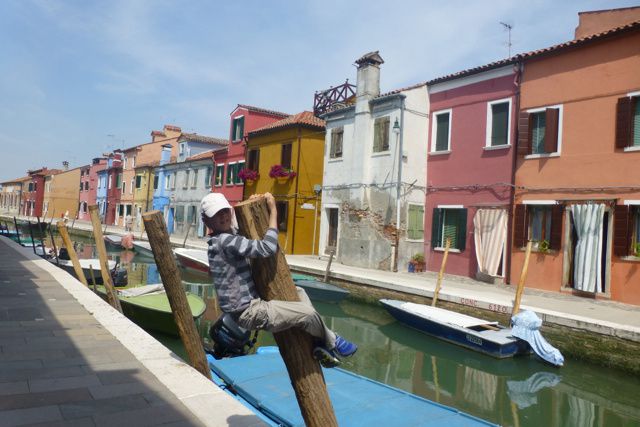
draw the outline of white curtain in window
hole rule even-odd
[[[474,216],[474,233],[475,247],[478,266],[479,271],[492,276],[496,276],[500,262],[502,256],[507,233],[507,214],[505,209],[479,209]]]
[[[601,268],[602,240],[602,227],[605,204],[576,204],[571,206],[570,210],[574,223],[575,230],[578,237],[574,255],[574,288],[580,290],[588,292],[597,292],[601,287]]]

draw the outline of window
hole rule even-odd
[[[232,141],[241,141],[244,135],[244,116],[240,116],[233,119],[232,128]]]
[[[88,191],[89,189],[89,181],[86,181],[85,184],[85,191]]]
[[[551,107],[525,111],[520,113],[518,133],[519,133],[518,150],[520,154],[527,155],[545,155],[560,152],[562,116],[562,109],[560,105],[555,107]]]
[[[330,158],[341,158],[342,156],[343,137],[344,133],[343,127],[339,127],[341,128],[332,129],[331,134],[330,154]]]
[[[235,163],[230,163],[227,165],[226,184],[228,185],[232,185],[234,181],[234,180],[236,165]]]
[[[166,190],[170,189],[170,175],[166,174],[168,175],[165,175],[165,183],[164,187]]]
[[[176,185],[177,172],[173,172],[171,175],[171,190],[174,190]]]
[[[288,201],[277,201],[276,204],[277,212],[278,226],[278,230],[285,232],[287,231],[288,213]]]
[[[126,170],[127,161],[127,157],[125,155],[123,158],[123,170]]]
[[[188,187],[190,176],[190,172],[188,169],[185,173],[183,184],[183,189],[189,188]]]
[[[556,250],[560,249],[562,235],[563,206],[556,204],[552,201],[544,201],[540,202],[532,201],[528,201],[528,203],[516,205],[514,219],[514,245],[519,248],[525,247],[528,241],[532,241],[536,250],[541,242],[546,242],[549,249]]]
[[[135,187],[136,189],[140,189],[141,188],[142,180],[142,175],[136,175],[135,180]]]
[[[281,148],[281,160],[280,164],[285,168],[291,168],[292,145],[291,143],[290,143],[286,144],[283,144]]]
[[[215,180],[214,185],[217,186],[221,186],[223,181],[224,169],[224,164],[218,164],[216,165],[215,176]]]
[[[243,182],[241,178],[239,176],[240,171],[244,169],[245,165],[245,162],[241,161],[236,164],[236,168],[234,178],[234,183],[237,184],[242,184]]]
[[[136,161],[136,157],[135,155],[132,159],[131,169],[134,169],[135,167]]]
[[[467,209],[460,207],[441,207],[433,209],[433,217],[431,243],[433,248],[444,248],[446,244],[447,239],[450,239],[450,248],[461,251],[465,250],[467,221]]]
[[[185,144],[184,143],[180,143],[182,144],[179,144],[179,154],[182,155],[184,154],[184,148]]]
[[[124,184],[122,181],[122,174],[117,174],[116,177],[116,188],[124,188]]]
[[[617,103],[616,124],[616,148],[629,148],[633,149],[640,148],[640,93],[632,93],[625,97],[619,98]]]
[[[510,100],[500,100],[488,103],[487,114],[487,134],[486,147],[495,147],[506,146],[510,144],[510,137],[509,133],[510,125],[510,108],[511,104]]]
[[[187,223],[191,224],[195,224],[196,222],[196,206],[191,205],[193,206],[188,206],[187,217]]]
[[[625,201],[625,205],[616,205],[614,212],[614,225],[613,242],[614,254],[617,256],[631,256],[640,257],[640,201],[633,201],[632,204]]]
[[[111,189],[112,187],[112,176],[111,174],[108,178],[108,189]]]
[[[420,205],[412,204],[408,204],[407,235],[408,239],[413,240],[424,240],[424,206]]]
[[[133,194],[133,192],[135,185],[136,180],[135,177],[131,179],[130,185],[130,189],[129,194]]]
[[[197,186],[198,173],[198,169],[195,169],[193,172],[191,182],[191,188],[196,188]]]
[[[122,185],[121,194],[124,194],[125,193],[126,183],[123,182]]]
[[[205,169],[205,176],[204,185],[206,189],[210,188],[211,186],[211,179],[213,170],[214,169],[210,166]]]
[[[258,149],[252,149],[248,151],[247,159],[248,158],[247,164],[247,168],[254,171],[259,171],[259,164],[260,150]]]
[[[159,178],[157,174],[156,176],[155,174],[153,184],[153,189],[156,190],[158,189]]]
[[[446,111],[436,112],[432,114],[432,128],[431,141],[432,147],[431,152],[447,152],[451,150],[451,117],[452,113],[451,109]]]
[[[377,118],[374,122],[374,134],[373,151],[374,153],[388,151],[389,149],[389,139],[390,117],[386,116],[386,117]]]
[[[175,219],[177,223],[183,223],[184,221],[184,206],[180,205],[178,206],[176,206],[175,215]]]
[[[33,190],[33,183],[29,183],[28,186],[28,192],[32,192]]]

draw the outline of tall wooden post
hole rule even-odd
[[[450,240],[451,239],[447,238],[445,246],[445,250],[437,280],[436,288],[435,288],[433,300],[431,305],[435,307],[436,305],[439,294],[441,288],[441,284],[443,277],[445,269],[449,251],[450,247]]]
[[[98,205],[90,205],[89,209],[93,230],[95,245],[98,252],[100,263],[100,269],[107,297],[107,301],[118,311],[122,312],[121,305],[116,293],[108,267],[107,253],[103,237],[98,211]]]
[[[334,256],[336,251],[334,246],[330,250],[330,256],[328,262],[323,278],[323,282],[328,282],[328,278],[332,262]]]
[[[326,387],[320,364],[312,358],[313,340],[310,335],[295,328],[273,334],[278,345],[289,374],[306,426],[313,427],[337,426],[337,420]],[[274,257],[252,259],[252,275],[261,299],[270,300],[299,301],[297,293],[283,252],[279,248]],[[235,212],[241,234],[251,239],[262,239],[267,231],[269,222],[268,207],[263,197],[238,203],[235,207]]]
[[[64,245],[67,249],[67,251],[72,262],[78,280],[82,282],[86,286],[88,286],[87,281],[77,256],[75,249],[68,233],[67,228],[63,221],[58,221],[57,225],[58,231],[61,236],[63,240]]]
[[[30,237],[32,241],[32,245],[34,254],[37,254],[36,249],[36,243],[32,229],[32,225],[30,221],[29,220],[28,225]]]
[[[529,241],[526,247],[525,258],[523,266],[517,288],[516,293],[512,314],[512,316],[518,313],[520,308],[521,301],[527,274],[528,270],[528,265],[531,252],[532,248],[532,243],[533,242]]]
[[[59,254],[58,249],[52,232],[52,228],[50,225],[48,229],[54,254],[56,259],[56,263],[59,267]]]
[[[18,245],[19,244],[21,244],[20,234],[16,217],[14,215],[14,223],[16,231],[16,236]]]
[[[188,226],[187,231],[184,238],[182,246],[183,248],[186,247],[186,242],[188,238],[190,230],[191,230],[192,224],[193,223],[189,223]]]
[[[158,210],[145,213],[142,216],[149,241],[172,311],[182,341],[186,350],[192,366],[206,377],[211,380],[210,371],[200,336],[198,333],[182,282],[181,278],[172,250],[168,233],[164,221],[162,213]]]

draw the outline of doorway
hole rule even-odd
[[[327,208],[328,230],[327,243],[324,250],[325,254],[329,254],[333,251],[336,251],[337,245],[338,230],[339,216],[339,212],[338,208]]]

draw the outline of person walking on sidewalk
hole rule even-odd
[[[278,332],[294,327],[304,330],[316,339],[317,345],[313,351],[313,355],[324,367],[332,367],[340,364],[340,358],[352,356],[357,350],[357,346],[327,328],[321,317],[313,307],[303,288],[296,287],[300,302],[275,300],[265,301],[259,297],[255,284],[252,279],[250,266],[248,258],[267,258],[275,255],[278,247],[277,214],[274,196],[269,193],[251,196],[251,198],[265,197],[269,210],[269,227],[262,240],[250,240],[236,233],[237,227],[234,211],[224,196],[219,193],[211,193],[202,198],[200,211],[203,222],[211,231],[208,252],[209,266],[221,311],[230,314],[239,325],[248,330],[266,330],[272,332]]]

